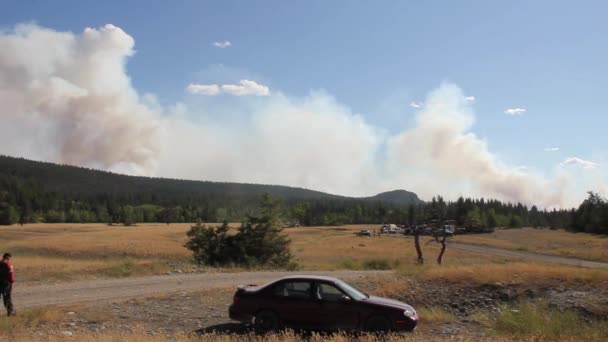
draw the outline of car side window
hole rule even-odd
[[[317,299],[333,302],[337,302],[341,301],[341,300],[344,295],[338,288],[332,285],[325,283],[319,283],[316,289],[316,295]]]
[[[273,296],[286,298],[305,299],[311,299],[311,283],[304,281],[287,281],[276,285],[273,289]]]

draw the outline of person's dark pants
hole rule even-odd
[[[14,314],[15,312],[11,296],[12,288],[12,284],[0,284],[0,295],[3,299],[3,303],[7,311],[7,316],[15,315]]]

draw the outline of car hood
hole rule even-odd
[[[379,297],[373,296],[369,296],[368,298],[360,300],[363,302],[368,303],[374,305],[387,306],[392,307],[398,309],[403,309],[403,310],[407,309],[414,310],[413,307],[405,303],[399,301],[386,298]]]

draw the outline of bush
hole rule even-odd
[[[372,260],[367,260],[363,262],[363,268],[369,270],[388,270],[392,269],[392,266],[389,260],[385,259],[370,259]]]
[[[283,234],[278,214],[279,201],[274,200],[268,195],[264,195],[261,205],[262,211],[260,216],[250,215],[234,235],[228,234],[229,228],[226,221],[222,226],[213,228],[205,226],[199,223],[191,228],[187,235],[189,239],[184,246],[193,251],[193,256],[196,262],[210,266],[235,265],[248,267],[263,266],[285,267],[291,269],[298,267],[289,249],[290,240]]]

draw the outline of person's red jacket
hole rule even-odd
[[[9,262],[7,262],[7,264],[9,267],[9,281],[12,285],[14,282],[14,270],[12,264]]]
[[[9,262],[11,261],[3,260],[1,262],[5,263],[8,267],[9,271],[9,283],[12,284],[14,283],[14,270],[12,264]]]

